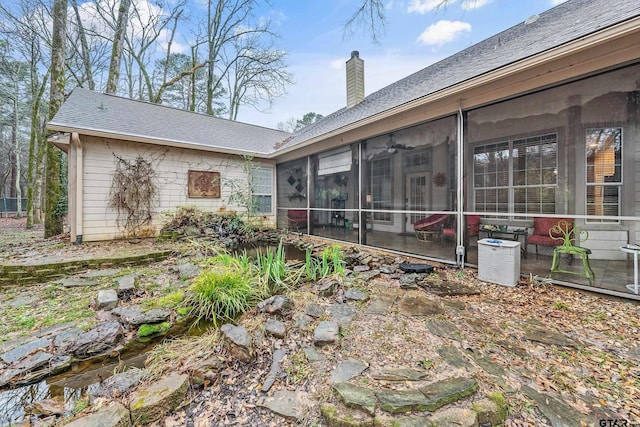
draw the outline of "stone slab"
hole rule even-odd
[[[342,329],[348,328],[350,325],[357,312],[356,308],[349,305],[343,304],[333,304],[328,307],[328,311],[335,322],[337,322],[339,327]]]
[[[100,407],[97,411],[85,416],[76,418],[69,423],[64,425],[66,427],[129,427],[131,423],[128,410],[121,404],[117,402],[111,402],[106,406]]]
[[[351,358],[346,361],[340,363],[336,367],[331,374],[329,380],[328,379],[329,384],[336,384],[347,381],[352,378],[359,375],[368,368],[368,364],[364,362]]]
[[[374,299],[373,299],[365,311],[368,314],[382,315],[386,315],[397,299],[397,295],[394,293],[382,293]]]
[[[131,420],[135,423],[147,424],[156,421],[177,407],[185,397],[188,387],[188,375],[173,373],[164,378],[149,385],[140,390],[138,390],[131,395],[130,402]]]
[[[394,414],[405,413],[415,411],[428,411],[428,402],[423,393],[416,389],[394,390],[385,390],[380,390],[376,393],[380,404],[380,409],[386,412]]]
[[[12,364],[25,357],[30,354],[39,349],[48,349],[52,344],[51,340],[45,338],[41,338],[36,340],[30,341],[0,355],[0,359],[8,364]]]
[[[460,340],[462,337],[461,333],[453,323],[447,320],[435,319],[426,319],[426,325],[430,332],[435,335],[439,337],[452,339],[456,340]]]
[[[328,403],[322,403],[320,407],[320,411],[328,427],[372,427],[374,424],[374,419],[366,413],[345,408],[341,404],[340,406]]]
[[[344,382],[333,385],[333,387],[343,403],[348,407],[360,409],[371,415],[375,415],[376,398],[374,390],[354,385]]]
[[[338,341],[339,337],[339,326],[337,322],[333,321],[321,321],[318,325],[314,331],[313,341],[315,345],[323,345],[332,344]]]
[[[258,405],[266,408],[278,415],[291,420],[301,420],[304,416],[311,403],[308,395],[306,392],[298,391],[280,390],[258,402]]]
[[[97,270],[80,274],[78,277],[87,279],[87,278],[110,277],[120,273],[121,269],[114,268],[116,269],[105,269]]]
[[[384,368],[384,369],[371,373],[371,377],[377,380],[392,381],[419,381],[425,378],[428,375],[425,371],[407,368]]]
[[[477,427],[478,425],[477,415],[473,410],[465,408],[448,408],[438,412],[428,419],[433,427],[449,427],[453,426],[460,427]]]
[[[424,394],[427,399],[427,410],[434,411],[450,403],[455,402],[476,393],[478,386],[476,381],[468,378],[460,377],[454,377],[449,379],[443,380],[420,387],[419,390]]]
[[[454,346],[444,346],[436,350],[443,360],[449,365],[453,367],[467,370],[471,370],[473,366],[465,356]]]
[[[586,425],[591,425],[593,419],[579,412],[575,409],[555,397],[548,394],[540,393],[526,385],[521,388],[521,391],[535,402],[542,413],[549,421],[553,427],[564,427]]]
[[[405,295],[399,303],[399,309],[400,313],[406,316],[428,316],[438,314],[442,314],[444,311],[440,302],[421,296],[417,296]]]

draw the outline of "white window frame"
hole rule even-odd
[[[555,132],[551,132],[523,137],[514,137],[504,140],[488,143],[481,143],[474,145],[472,153],[472,163],[473,181],[472,185],[474,210],[479,212],[496,213],[504,213],[497,210],[498,200],[496,203],[496,210],[492,211],[487,210],[483,211],[478,210],[478,202],[476,198],[476,190],[493,190],[500,191],[501,189],[507,191],[507,209],[506,213],[509,220],[522,219],[518,214],[524,213],[529,214],[534,214],[538,213],[541,215],[548,214],[548,212],[515,212],[515,190],[525,188],[553,188],[553,192],[557,194],[558,182],[558,157],[559,147],[558,134]],[[555,147],[555,173],[556,179],[554,184],[547,184],[515,185],[514,178],[514,143],[522,141],[535,140],[540,139],[540,145],[545,144],[545,139],[554,141]],[[475,158],[477,148],[484,147],[499,146],[504,144],[508,153],[507,166],[506,172],[508,177],[506,185],[498,185],[497,178],[494,186],[476,187],[476,171],[475,167],[476,163]],[[557,212],[557,197],[554,203]],[[482,202],[486,209],[486,202]]]
[[[624,145],[624,130],[622,126],[593,126],[585,129],[585,179],[584,179],[586,188],[585,199],[585,213],[587,216],[585,222],[593,224],[619,224],[620,220],[591,219],[589,218],[588,201],[588,187],[594,187],[618,187],[617,212],[617,216],[619,216],[622,208],[621,203],[624,180],[624,175],[623,171],[624,167],[623,155]],[[591,131],[602,130],[605,129],[619,129],[620,133],[620,180],[617,182],[606,183],[602,182],[589,182],[588,163],[588,147],[587,134]]]
[[[251,188],[252,204],[254,207],[255,214],[272,215],[274,210],[273,202],[274,202],[273,192],[274,188],[274,167],[254,166],[251,171]],[[261,197],[269,197],[270,202],[269,205],[269,211],[261,211],[257,209],[260,204],[256,203],[256,199]],[[259,174],[267,172],[268,176],[259,177]],[[257,176],[263,182],[256,183]]]

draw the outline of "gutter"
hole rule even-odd
[[[77,132],[73,132],[71,135],[71,143],[75,149],[75,187],[75,207],[74,205],[75,213],[74,218],[75,222],[74,226],[76,235],[75,244],[81,244],[83,237],[83,146],[81,141]]]

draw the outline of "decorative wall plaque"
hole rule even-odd
[[[196,171],[188,170],[188,198],[220,198],[220,172]]]

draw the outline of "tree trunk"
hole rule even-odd
[[[48,118],[52,119],[64,100],[65,73],[65,52],[67,8],[67,0],[54,0],[52,11],[53,28],[52,33],[51,78],[50,101]],[[46,144],[46,180],[45,239],[63,232],[63,217],[64,213],[60,208],[61,204],[62,189],[60,175],[60,151],[52,144]]]
[[[87,82],[88,87],[91,91],[95,89],[95,83],[93,78],[90,60],[90,53],[87,40],[85,31],[78,8],[76,0],[71,0],[72,5],[75,13],[78,29],[79,36],[81,44],[81,55]]]
[[[120,3],[117,22],[114,37],[108,79],[106,89],[106,93],[111,94],[115,94],[117,90],[121,59],[129,12],[131,0],[121,0]]]
[[[40,168],[39,167],[42,154],[41,146],[43,133],[40,128],[41,115],[40,112],[41,104],[49,73],[48,69],[38,89],[38,73],[37,64],[32,58],[31,67],[31,95],[32,101],[28,163],[27,180],[27,205],[26,214],[27,218],[26,227],[28,229],[32,228],[34,224],[39,224],[41,221],[39,209],[40,188],[38,186],[38,180],[41,185],[41,177],[38,177]]]

